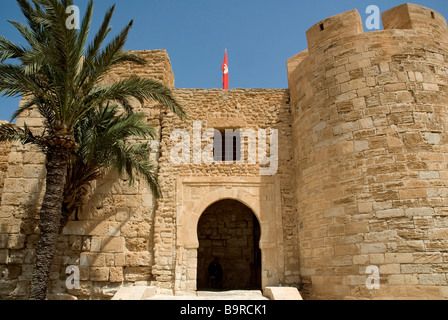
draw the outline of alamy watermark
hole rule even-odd
[[[376,5],[369,5],[366,9],[366,14],[371,14],[366,20],[366,28],[370,30],[380,30],[380,24],[381,20],[380,13],[380,8]]]
[[[380,272],[378,266],[371,265],[366,268],[366,274],[370,275],[366,278],[366,285],[367,289],[372,290],[379,290],[380,288]]]
[[[71,5],[66,8],[66,14],[70,15],[67,17],[66,22],[66,27],[71,30],[74,29],[80,29],[80,10],[78,6],[74,5]]]
[[[376,5],[369,5],[366,9],[365,13],[371,15],[366,18],[366,25],[367,29],[372,30],[380,30],[380,23],[381,19],[380,14],[380,8]],[[69,29],[80,29],[80,10],[78,6],[74,5],[71,5],[66,8],[66,12],[69,16],[66,20],[66,27]]]
[[[261,129],[256,132],[253,130],[226,130],[224,138],[218,134],[219,130],[209,129],[202,134],[200,121],[195,121],[193,125],[193,152],[191,153],[190,143],[191,139],[187,130],[181,129],[173,131],[170,138],[173,141],[183,140],[171,150],[170,157],[172,164],[176,165],[185,164],[197,164],[228,163],[244,164],[245,159],[244,152],[244,146],[245,138],[248,138],[248,151],[247,164],[256,164],[258,155],[258,161],[260,165],[260,175],[273,175],[277,173],[278,169],[278,130],[270,129],[270,156],[267,155],[267,130]],[[380,10],[378,6],[374,5],[369,5],[366,9],[366,13],[371,15],[366,20],[366,27],[370,30],[380,30]],[[66,8],[67,19],[66,24],[67,29],[80,29],[80,10],[77,5],[71,5]],[[214,138],[212,142],[203,149],[201,147],[203,141],[209,141]],[[239,143],[234,144],[232,137],[237,139]],[[236,156],[231,156],[232,151],[228,152],[233,148],[238,150],[232,150]],[[216,154],[223,154],[224,158],[217,157]],[[221,143],[220,139],[223,139],[225,143]],[[257,137],[258,139],[258,148],[257,145]],[[225,151],[219,149],[225,149]]]
[[[260,129],[256,131],[252,129],[227,129],[223,132],[216,129],[208,129],[202,133],[202,121],[193,121],[193,139],[187,129],[177,129],[172,132],[169,139],[176,144],[170,151],[170,160],[173,165],[194,164],[204,164],[208,165],[215,164],[235,164],[239,165],[248,164],[254,165],[258,163],[260,166],[260,175],[265,176],[271,176],[276,174],[278,170],[278,129]],[[203,149],[203,142],[208,143]],[[247,148],[247,157],[244,155]]]
[[[76,289],[80,289],[80,271],[79,267],[71,265],[66,268],[66,273],[68,276],[65,283],[67,289],[69,290]]]

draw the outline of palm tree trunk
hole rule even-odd
[[[30,300],[45,300],[49,278],[50,276],[57,238],[58,239],[61,212],[67,171],[68,159],[68,150],[63,147],[52,147],[47,154],[47,162],[46,167],[47,171],[46,182],[46,192],[43,201],[40,216],[40,237],[37,249],[34,270],[31,282],[30,295]]]

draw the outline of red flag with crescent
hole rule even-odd
[[[228,59],[227,50],[226,48],[224,60],[222,67],[223,75],[223,90],[228,90],[229,88],[229,76]]]

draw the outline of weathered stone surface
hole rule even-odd
[[[131,287],[123,287],[119,289],[112,299],[113,300],[144,300],[152,297],[156,295],[157,293],[157,288],[155,287],[138,286],[135,286]]]
[[[266,287],[263,294],[271,300],[303,300],[302,297],[297,289],[298,288],[286,287]]]
[[[51,295],[65,291],[65,268],[69,265],[80,266],[81,289],[66,290],[68,295],[81,299],[111,299],[120,286],[138,283],[150,283],[167,292],[194,292],[198,284],[198,265],[204,265],[204,253],[235,258],[234,266],[225,264],[229,275],[242,282],[248,277],[247,266],[253,260],[254,230],[249,219],[210,219],[210,225],[198,230],[200,217],[212,204],[229,199],[238,201],[252,211],[260,225],[261,267],[253,264],[250,276],[261,277],[261,288],[283,286],[300,287],[304,299],[353,299],[448,298],[447,282],[448,244],[448,139],[446,126],[448,118],[448,32],[445,18],[431,9],[411,4],[404,4],[383,13],[383,31],[365,33],[358,11],[354,10],[326,19],[311,27],[307,33],[308,49],[287,61],[289,89],[235,89],[231,90],[173,89],[174,95],[190,116],[185,122],[151,102],[132,102],[135,111],[142,112],[156,129],[157,139],[148,142],[154,147],[150,158],[156,162],[163,198],[155,200],[144,180],[138,178],[132,187],[114,171],[93,184],[88,200],[78,212],[78,220],[71,219],[58,240],[50,287]],[[0,298],[14,299],[26,297],[38,236],[39,211],[45,189],[45,156],[36,147],[13,144],[0,144]],[[111,70],[104,82],[111,83],[130,76],[154,77],[174,89],[174,76],[168,55],[165,50],[137,51],[148,63],[140,67],[127,62]],[[212,157],[205,130],[245,129],[244,150],[240,163],[205,162]],[[278,153],[273,159],[277,161],[274,176],[260,176],[266,168],[258,149],[265,129],[268,135],[278,129]],[[170,136],[178,129],[190,136],[189,163],[174,163],[171,151],[180,143]],[[367,267],[373,265],[380,271],[381,290],[368,290],[365,285]],[[17,124],[27,123],[40,131],[42,123],[37,110],[24,111]],[[256,156],[248,156],[248,149],[255,144]]]
[[[446,87],[448,74],[435,69],[447,70],[447,21],[431,9],[406,3],[383,13],[384,31],[373,34],[363,32],[361,18],[352,11],[329,18],[313,26],[307,33],[309,49],[288,60],[288,79],[291,93],[296,171],[295,178],[298,218],[301,223],[299,234],[301,273],[304,284],[303,295],[308,298],[324,299],[328,298],[421,297],[422,293],[407,286],[445,286],[446,271],[440,259],[446,237],[445,226],[434,227],[439,218],[436,207],[447,208],[446,165],[441,165],[446,159],[447,153],[445,128],[448,94],[441,86]],[[381,277],[387,277],[389,286],[377,293],[357,287],[354,283],[346,294],[346,288],[320,283],[319,279],[330,277],[339,283],[347,283],[346,278],[337,268],[344,263],[344,254],[358,267],[351,279],[361,276],[370,263],[379,267]],[[327,219],[327,212],[321,209],[324,205],[341,208],[337,218]],[[341,140],[353,143],[353,150],[341,154],[336,147]],[[334,129],[331,136],[320,136],[317,130],[323,124]],[[443,297],[442,289],[428,289],[428,297]],[[409,277],[411,272],[421,276]]]

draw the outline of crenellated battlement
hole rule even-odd
[[[385,11],[382,15],[382,19],[384,30],[397,29],[412,29],[420,32],[422,31],[430,33],[435,36],[441,36],[448,37],[448,32],[447,21],[441,14],[429,8],[413,4],[407,3]]]
[[[307,31],[308,49],[290,58],[287,63],[292,119],[295,172],[295,189],[299,226],[299,245],[303,293],[306,298],[320,299],[361,298],[382,299],[423,298],[448,299],[447,274],[440,259],[434,260],[420,257],[441,257],[447,248],[448,220],[440,215],[441,210],[448,210],[448,189],[442,193],[439,186],[447,185],[448,169],[440,165],[448,156],[448,30],[445,18],[433,10],[413,4],[405,4],[384,12],[382,16],[384,31],[364,32],[360,15],[356,9],[326,19],[314,25]],[[366,272],[373,265],[380,275],[381,288],[373,291],[366,286]]]
[[[386,11],[382,15],[382,19],[384,30],[399,29],[412,29],[419,32],[429,33],[436,37],[448,37],[448,29],[446,20],[441,14],[429,8],[413,4],[407,3]],[[327,18],[319,22],[314,25],[305,33],[308,41],[308,49],[311,50],[316,46],[327,41],[343,41],[343,39],[358,35],[364,33],[363,22],[358,11],[356,9]]]
[[[326,19],[314,25],[306,33],[308,44],[308,48],[310,49],[322,42],[331,39],[341,39],[357,35],[363,33],[363,26],[361,18],[358,11],[355,9]]]
[[[137,178],[134,186],[111,172],[92,185],[90,198],[80,209],[77,219],[71,219],[60,236],[49,288],[56,298],[110,299],[120,287],[151,285],[164,294],[193,295],[208,283],[207,265],[212,254],[220,256],[225,276],[224,289],[280,286],[299,287],[304,299],[448,299],[448,114],[448,29],[446,19],[432,9],[406,3],[382,13],[384,31],[364,32],[361,16],[356,9],[323,20],[307,30],[308,48],[287,61],[289,89],[174,89],[175,76],[166,50],[135,51],[148,62],[143,66],[125,62],[113,68],[103,81],[114,83],[131,76],[156,79],[173,89],[173,94],[190,116],[182,121],[170,112],[160,116],[160,108],[150,101],[133,105],[156,129],[158,140],[141,141],[150,144],[163,198],[155,199],[145,181]],[[38,148],[18,143],[0,145],[0,299],[26,299],[33,266],[40,208],[44,194],[45,156]],[[215,148],[214,131],[229,128],[240,129],[241,162],[206,161]],[[27,110],[15,122],[37,129],[42,128],[42,119],[36,110]],[[80,289],[66,287],[67,263],[80,268]],[[277,172],[273,177],[260,176],[261,171],[271,159],[276,161]],[[266,128],[271,132],[268,158],[263,146],[267,144]],[[369,282],[375,275],[380,286],[372,289]]]

